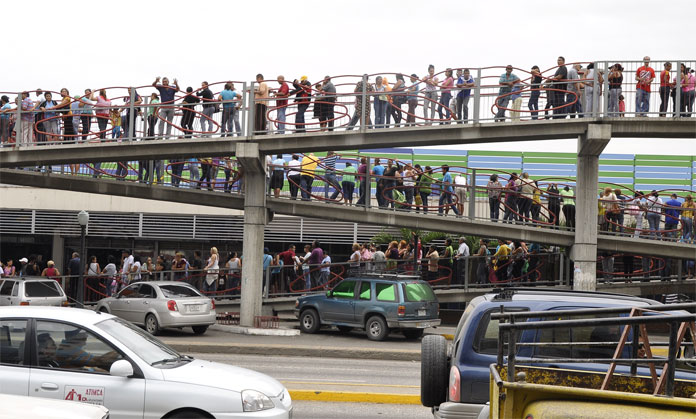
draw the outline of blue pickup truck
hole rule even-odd
[[[458,324],[452,343],[448,344],[442,336],[434,335],[427,336],[422,340],[421,357],[421,401],[424,406],[431,407],[435,418],[460,419],[476,419],[489,401],[489,365],[496,363],[498,352],[498,320],[490,318],[492,314],[501,312],[501,307],[506,312],[523,311],[576,310],[594,308],[625,307],[645,307],[661,304],[656,301],[632,296],[603,293],[532,289],[505,289],[474,298],[468,305]],[[517,341],[541,343],[578,342],[572,346],[552,345],[524,346],[517,354],[517,358],[612,358],[613,348],[585,345],[581,342],[615,342],[619,340],[620,330],[589,326],[570,329],[544,329],[522,333]],[[677,376],[685,374],[693,379],[696,375],[693,371],[681,371]],[[569,363],[565,368],[574,368]],[[595,364],[599,369],[603,366]]]

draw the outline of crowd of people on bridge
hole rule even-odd
[[[0,96],[0,143],[28,145],[62,141],[70,142],[122,137],[171,138],[174,127],[185,137],[218,133],[223,136],[242,135],[239,113],[245,107],[243,95],[231,81],[216,94],[205,80],[197,90],[190,86],[183,89],[176,78],[171,82],[167,77],[157,77],[151,87],[156,91],[145,95],[130,87],[122,100],[109,99],[107,89],[85,89],[83,94],[71,95],[67,88],[61,88],[59,95],[40,89],[20,93],[13,100],[7,95]],[[424,75],[396,73],[390,84],[389,75],[380,75],[356,82],[352,93],[356,97],[354,103],[340,101],[350,93],[338,93],[332,77],[328,76],[312,84],[305,75],[288,82],[282,74],[270,81],[257,74],[253,89],[254,134],[304,132],[309,128],[332,132],[338,119],[348,117],[345,129],[353,129],[362,118],[368,127],[409,126],[437,122],[443,124],[469,122],[469,103],[474,89],[480,88],[482,81],[475,79],[468,68],[447,69],[437,74],[432,64]],[[682,62],[679,70],[673,70],[671,61],[662,63],[663,70],[655,72],[647,55],[631,79],[624,79],[624,67],[617,62],[607,70],[596,68],[596,63],[567,65],[563,56],[557,58],[554,75],[544,75],[535,64],[521,79],[510,64],[498,80],[494,106],[495,121],[505,121],[507,111],[511,112],[510,120],[519,121],[524,96],[532,120],[538,119],[543,111],[545,118],[581,117],[599,110],[606,78],[608,89],[607,116],[623,116],[627,109],[621,89],[627,83],[635,82],[635,115],[648,116],[653,85],[659,84],[659,116],[668,116],[670,98],[673,113],[683,117],[692,116],[696,91],[695,71]],[[306,115],[311,105],[314,122],[307,122]],[[138,131],[136,119],[142,119],[147,127]],[[545,95],[545,110],[539,110],[539,101]],[[21,124],[17,124],[17,109],[21,109]],[[214,113],[221,113],[220,122],[214,121]],[[354,108],[354,115],[348,115],[348,105]],[[287,116],[294,113],[294,122],[287,121]],[[99,131],[91,130],[95,121]],[[374,107],[374,125],[371,115]],[[181,117],[175,124],[175,116]]]
[[[572,185],[546,181],[542,184],[537,180],[533,180],[528,172],[508,174],[504,185],[497,173],[491,174],[485,188],[469,186],[470,176],[459,168],[454,175],[447,164],[437,168],[390,159],[348,156],[344,159],[332,150],[324,157],[318,157],[311,153],[301,156],[295,153],[287,161],[282,155],[266,156],[266,177],[268,192],[278,199],[285,187],[289,187],[289,199],[313,200],[361,206],[370,205],[372,180],[376,187],[375,197],[378,208],[428,213],[437,210],[438,215],[446,215],[451,211],[456,217],[465,217],[469,209],[471,191],[488,194],[489,220],[499,222],[502,213],[502,223],[530,224],[542,227],[575,229],[576,225],[575,193]],[[598,195],[598,227],[600,231],[628,236],[680,241],[694,243],[694,219],[696,205],[691,194],[672,193],[664,202],[656,189],[647,194],[637,190],[627,196],[621,188],[607,186]],[[341,159],[346,167],[339,171],[336,166]]]

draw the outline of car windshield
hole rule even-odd
[[[428,284],[419,282],[412,282],[410,283],[404,283],[403,285],[405,300],[408,302],[429,302],[436,301],[435,295],[431,288]]]
[[[170,285],[161,285],[159,286],[165,298],[170,298],[193,297],[200,297],[202,296],[199,292],[192,288],[184,285],[179,285],[174,284]]]
[[[163,343],[143,330],[127,322],[117,318],[111,318],[96,324],[97,327],[106,332],[132,351],[148,364],[153,365],[163,364],[163,361],[180,360],[184,358],[177,351]]]
[[[58,285],[55,281],[51,280],[52,281],[28,281],[24,283],[25,293],[25,297],[58,297],[62,296],[62,292],[58,289]]]

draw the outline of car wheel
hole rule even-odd
[[[198,335],[202,335],[203,334],[207,331],[208,327],[207,325],[202,325],[204,326],[192,326],[192,327],[194,334]]]
[[[381,341],[385,339],[389,334],[389,329],[383,317],[376,315],[369,318],[366,324],[366,328],[367,336],[370,340]]]
[[[158,322],[156,318],[153,314],[148,314],[145,319],[145,327],[146,331],[153,335],[155,335],[159,334],[160,330],[160,328]]]
[[[448,371],[446,347],[446,341],[444,337],[439,335],[428,335],[423,338],[421,346],[421,402],[423,406],[430,407],[437,406],[446,401],[446,396],[449,376]]]
[[[107,308],[105,307],[100,307],[99,312],[106,313],[108,314],[109,313]]]
[[[212,417],[201,412],[193,411],[181,411],[168,416],[167,415],[167,419],[208,419]]]
[[[300,317],[300,328],[302,332],[311,334],[315,333],[319,330],[320,326],[320,322],[318,314],[314,309],[308,309],[303,311]]]
[[[424,332],[424,329],[406,329],[402,331],[402,332],[406,339],[413,340],[414,340],[418,339],[422,337]]]
[[[345,326],[337,326],[337,329],[342,333],[348,333],[352,331],[353,329],[353,327]]]

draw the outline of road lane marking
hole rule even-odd
[[[290,395],[293,400],[334,402],[365,403],[398,404],[403,404],[420,405],[420,395],[397,394],[379,393],[354,392],[334,391],[298,390],[289,390]]]
[[[353,386],[376,387],[406,388],[420,388],[420,386],[414,385],[406,385],[384,384],[360,383],[356,382],[352,383],[342,382],[328,382],[320,381],[322,382],[314,381],[287,381],[280,379],[278,380],[284,384],[313,384],[332,385]]]

